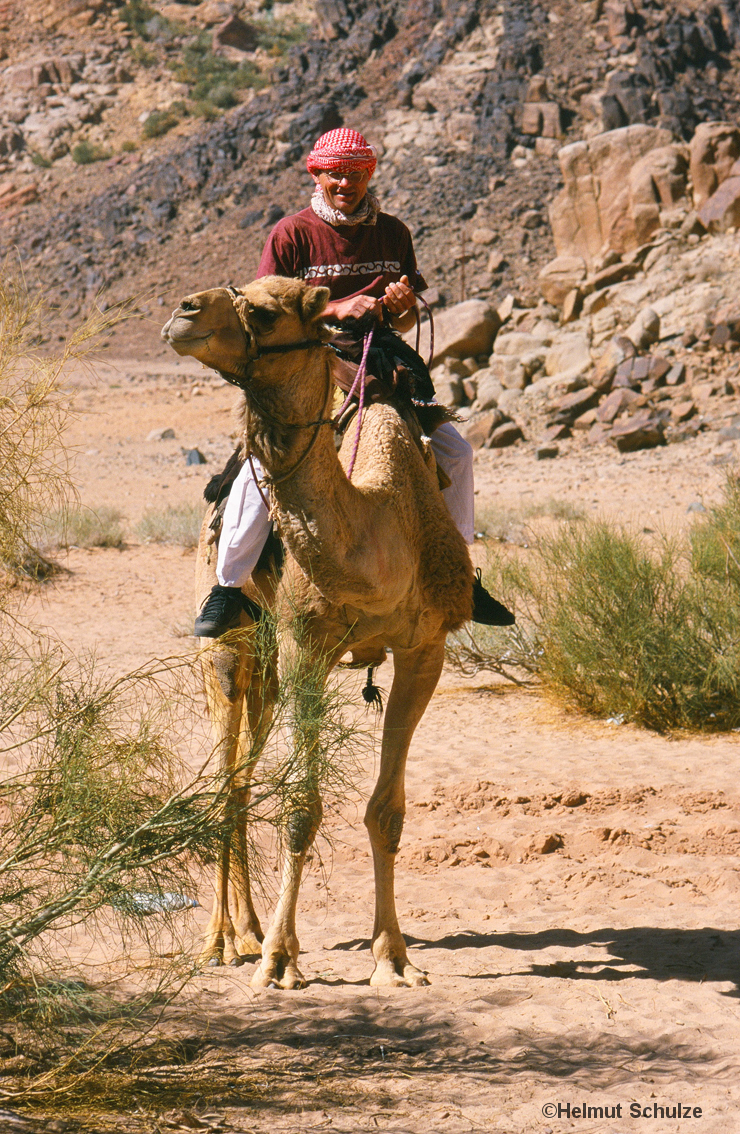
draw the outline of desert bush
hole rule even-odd
[[[109,548],[120,548],[124,545],[125,537],[123,522],[123,514],[117,508],[103,505],[95,508],[75,506],[55,510],[45,518],[41,530],[34,540],[37,545],[46,549],[77,547],[90,548],[96,547]]]
[[[86,140],[81,140],[71,149],[71,155],[74,162],[81,165],[89,164],[110,158],[111,153],[99,146]]]
[[[680,728],[711,730],[737,728],[740,724],[740,495],[736,481],[729,481],[723,504],[695,529],[688,541],[662,539],[649,542],[645,536],[602,522],[571,524],[557,534],[539,537],[530,553],[493,561],[488,584],[509,598],[514,594],[520,626],[530,644],[529,656],[546,687],[578,708],[598,716],[629,720],[659,731]],[[491,660],[498,666],[507,650],[515,652],[513,636],[503,633],[503,644],[491,652]]]
[[[179,123],[181,116],[178,112],[170,107],[169,109],[152,111],[145,120],[142,127],[143,136],[147,138],[153,138],[161,136],[167,133]]]
[[[0,268],[0,562],[5,570],[0,576],[0,609],[16,576],[34,574],[24,566],[39,556],[31,541],[33,534],[42,530],[48,516],[66,506],[74,494],[67,455],[61,439],[70,411],[70,392],[63,387],[63,378],[71,363],[83,364],[99,336],[127,314],[127,308],[117,307],[102,313],[96,310],[70,337],[57,354],[41,357],[36,348],[51,317],[41,295],[30,293],[8,262]]]
[[[137,536],[145,543],[157,543],[174,544],[190,548],[197,547],[201,526],[203,521],[204,509],[200,504],[170,505],[163,509],[148,508],[135,528]]]
[[[527,544],[532,534],[529,528],[529,522],[543,518],[558,521],[577,521],[585,518],[585,514],[581,509],[567,501],[550,497],[544,500],[522,505],[518,508],[503,507],[491,504],[486,504],[476,509],[475,530],[479,537],[503,543]]]
[[[197,102],[206,102],[214,106],[235,105],[237,100],[234,93],[240,89],[263,86],[265,81],[258,68],[250,61],[236,64],[213,52],[210,37],[205,32],[186,43],[178,59],[169,60],[167,65],[173,72],[178,81],[188,84],[192,98]]]

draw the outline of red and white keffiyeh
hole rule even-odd
[[[376,167],[376,154],[374,149],[358,131],[344,127],[326,132],[316,141],[306,163],[309,173],[314,174],[328,169],[343,171],[350,171],[360,169],[367,169],[371,177]]]

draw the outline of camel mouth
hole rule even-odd
[[[162,336],[168,343],[174,347],[178,345],[195,344],[205,343],[213,336],[213,330],[204,335],[197,336],[188,336],[175,334],[165,326],[162,331]]]

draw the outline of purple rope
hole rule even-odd
[[[434,356],[434,325],[432,313],[430,306],[420,294],[417,297],[426,309],[428,315],[430,327],[430,352],[427,366],[430,370]],[[420,337],[421,327],[417,309],[417,344],[416,349],[419,354]]]
[[[348,405],[356,387],[359,382],[359,397],[358,418],[353,447],[347,472],[347,479],[351,479],[358,450],[363,418],[367,359],[373,336],[373,328],[365,335],[362,358],[354,382],[345,402],[336,416],[339,418]]]

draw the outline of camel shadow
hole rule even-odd
[[[447,950],[500,948],[531,953],[554,947],[576,950],[588,947],[604,947],[605,958],[583,960],[575,958],[543,963],[531,962],[527,968],[517,975],[612,981],[639,979],[692,981],[706,983],[731,983],[734,987],[722,994],[740,999],[740,930],[726,930],[709,927],[690,929],[637,926],[624,929],[602,928],[587,932],[556,928],[535,933],[480,933],[466,930],[433,940],[405,935],[409,948],[423,950]],[[369,941],[356,939],[335,944],[333,948],[339,950],[369,948]],[[498,975],[491,973],[476,976],[492,979]]]

